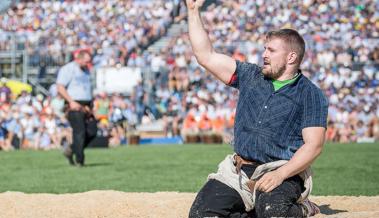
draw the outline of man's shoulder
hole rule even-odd
[[[302,82],[304,86],[305,86],[303,90],[303,94],[306,96],[310,95],[315,96],[317,96],[323,100],[327,102],[327,98],[322,89],[319,87],[308,78],[307,77],[303,75],[302,78]],[[307,99],[310,100],[312,99]]]
[[[260,67],[256,64],[248,62],[242,62],[237,60],[236,63],[237,65],[237,69],[241,71],[250,71],[248,72],[255,71],[259,71],[259,72],[261,71],[261,67]]]
[[[77,66],[77,64],[73,61],[70,62],[64,65],[60,68],[60,71],[66,71],[75,69]]]
[[[236,71],[239,75],[243,75],[244,79],[246,79],[254,77],[261,76],[263,77],[262,70],[263,69],[256,64],[248,62],[244,62],[236,61],[237,65]]]
[[[307,77],[303,75],[302,76],[302,82],[304,86],[306,86],[307,89],[305,90],[320,92],[322,92],[322,90],[314,83]]]
[[[71,61],[67,63],[62,66],[62,69],[64,67],[68,67],[76,65],[75,61]]]

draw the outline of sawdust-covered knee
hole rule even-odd
[[[257,217],[286,217],[289,208],[288,207],[288,202],[287,202],[282,198],[281,198],[276,195],[272,195],[272,193],[261,193],[256,200],[255,204],[255,208]]]

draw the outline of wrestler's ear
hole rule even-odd
[[[288,53],[287,58],[287,63],[291,65],[294,64],[298,63],[297,62],[298,56],[296,52],[292,51]]]

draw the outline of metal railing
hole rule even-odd
[[[0,51],[0,62],[1,72],[2,72],[0,76],[15,79],[19,79],[23,81],[23,82],[27,82],[28,78],[28,56],[26,52],[27,51],[19,51],[13,50],[15,51]]]

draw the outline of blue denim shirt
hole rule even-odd
[[[248,160],[253,160],[264,163],[280,160],[289,160],[294,154],[304,143],[302,135],[302,129],[309,127],[326,127],[327,123],[328,102],[327,99],[320,89],[304,76],[300,75],[293,83],[286,85],[275,92],[271,79],[265,78],[262,73],[261,68],[254,64],[237,61],[237,69],[231,80],[229,85],[239,89],[239,98],[236,112],[236,116],[234,130],[234,149],[237,154]]]

